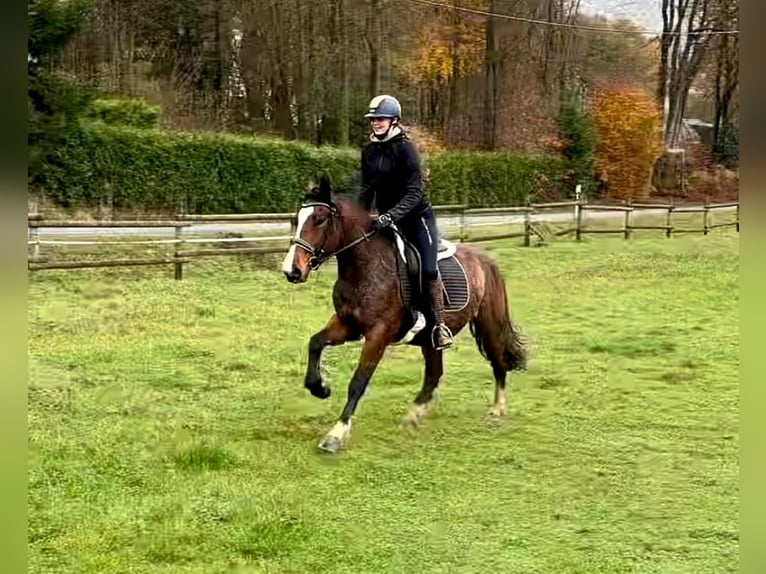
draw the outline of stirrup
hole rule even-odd
[[[434,326],[432,330],[431,337],[431,341],[433,346],[435,350],[441,350],[449,348],[454,344],[454,338],[450,330],[446,325],[442,323]],[[446,338],[446,342],[442,345],[437,345],[437,331]]]

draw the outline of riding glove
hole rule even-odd
[[[393,219],[388,213],[384,213],[380,215],[375,224],[375,228],[378,230],[391,226],[393,223]]]

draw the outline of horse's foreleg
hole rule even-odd
[[[410,410],[404,418],[404,423],[413,427],[417,427],[431,404],[443,373],[443,355],[441,350],[436,350],[429,346],[424,346],[421,351],[425,361],[425,371],[423,384],[421,390],[415,398],[414,402]]]
[[[366,335],[364,346],[362,350],[358,365],[352,377],[348,387],[348,397],[339,420],[330,432],[324,437],[319,446],[324,451],[335,453],[350,439],[351,420],[359,402],[364,393],[373,374],[383,356],[386,347],[391,341],[386,327],[382,325]]]
[[[323,383],[320,370],[321,356],[325,347],[344,343],[351,337],[352,331],[350,327],[344,323],[334,314],[325,327],[310,338],[308,349],[308,362],[304,385],[314,396],[323,399],[329,398],[331,392],[331,388]]]

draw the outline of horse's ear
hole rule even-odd
[[[306,201],[314,201],[318,198],[319,192],[319,188],[312,184],[304,195],[303,200]]]
[[[332,202],[332,192],[330,178],[324,173],[319,177],[318,199],[326,203],[331,204]]]
[[[304,201],[323,203],[334,207],[332,195],[331,180],[326,174],[322,173],[317,177],[313,178],[309,185],[309,190],[304,197]]]

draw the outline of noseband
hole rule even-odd
[[[363,241],[367,240],[375,231],[371,231],[362,235],[348,244],[333,252],[329,253],[324,250],[324,246],[327,240],[327,233],[324,234],[324,238],[319,248],[315,248],[313,245],[299,237],[292,240],[292,243],[306,251],[311,255],[309,262],[309,266],[312,271],[316,271],[328,259],[341,253]],[[314,207],[318,206],[325,207],[330,211],[330,220],[333,221],[339,214],[337,206],[322,202],[313,202],[301,204],[301,209],[308,207]]]

